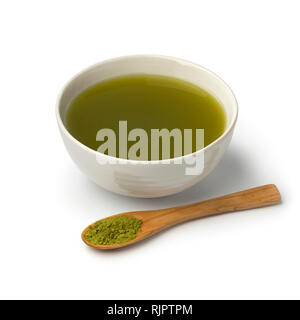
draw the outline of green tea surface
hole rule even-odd
[[[99,147],[102,142],[96,140],[97,131],[104,128],[114,129],[117,137],[117,152],[115,156],[119,157],[118,141],[119,121],[127,121],[128,132],[136,128],[143,128],[151,137],[151,129],[166,129],[171,130],[177,128],[181,130],[188,129],[204,129],[204,145],[206,146],[218,138],[225,131],[226,119],[224,110],[220,103],[213,96],[203,89],[191,83],[178,79],[164,76],[140,74],[120,77],[101,82],[85,90],[72,101],[66,115],[66,126],[71,135],[85,145],[95,150]],[[193,153],[197,148],[193,138]],[[148,160],[151,156],[150,140],[149,149]],[[171,157],[174,156],[171,140]],[[135,142],[128,142],[129,149]]]

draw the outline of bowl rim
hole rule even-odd
[[[154,54],[137,54],[135,55],[126,55],[104,60],[92,65],[75,74],[61,89],[56,101],[56,109],[55,107],[56,116],[59,127],[62,131],[70,140],[81,148],[93,154],[97,157],[101,156],[109,160],[116,161],[123,164],[161,164],[174,162],[183,160],[190,157],[197,157],[199,154],[204,152],[223,141],[232,131],[236,123],[238,117],[239,109],[237,100],[233,91],[225,81],[215,73],[208,69],[196,63],[184,59],[171,56]],[[60,112],[61,100],[66,90],[73,81],[83,74],[106,63],[119,61],[125,59],[134,59],[137,58],[160,58],[185,64],[195,67],[209,74],[220,81],[229,91],[233,99],[233,114],[231,122],[223,133],[214,141],[205,147],[192,153],[174,158],[159,160],[132,160],[110,156],[99,152],[85,145],[72,136],[65,126],[64,122],[62,121]]]

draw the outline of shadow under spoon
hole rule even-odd
[[[102,219],[103,220],[113,217],[120,216],[130,216],[142,220],[142,224],[141,231],[137,233],[136,238],[125,243],[109,245],[94,245],[89,243],[84,236],[85,234],[93,224],[87,227],[82,233],[82,239],[87,245],[96,249],[104,250],[115,249],[130,245],[142,240],[163,230],[180,223],[199,218],[226,213],[262,207],[279,203],[281,200],[281,196],[277,188],[274,184],[269,184],[219,197],[187,205],[157,210],[153,210],[129,212],[119,214]]]

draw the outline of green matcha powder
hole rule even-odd
[[[89,243],[93,245],[109,245],[120,244],[125,243],[132,240],[136,238],[137,233],[141,231],[142,220],[129,216],[118,216],[98,221],[87,230],[84,235],[85,240]]]

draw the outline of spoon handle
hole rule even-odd
[[[167,209],[164,210],[164,223],[169,226],[182,222],[194,219],[208,216],[237,211],[261,207],[279,203],[281,199],[281,196],[277,188],[274,184],[270,184],[242,191],[219,197],[201,202],[183,206]]]

